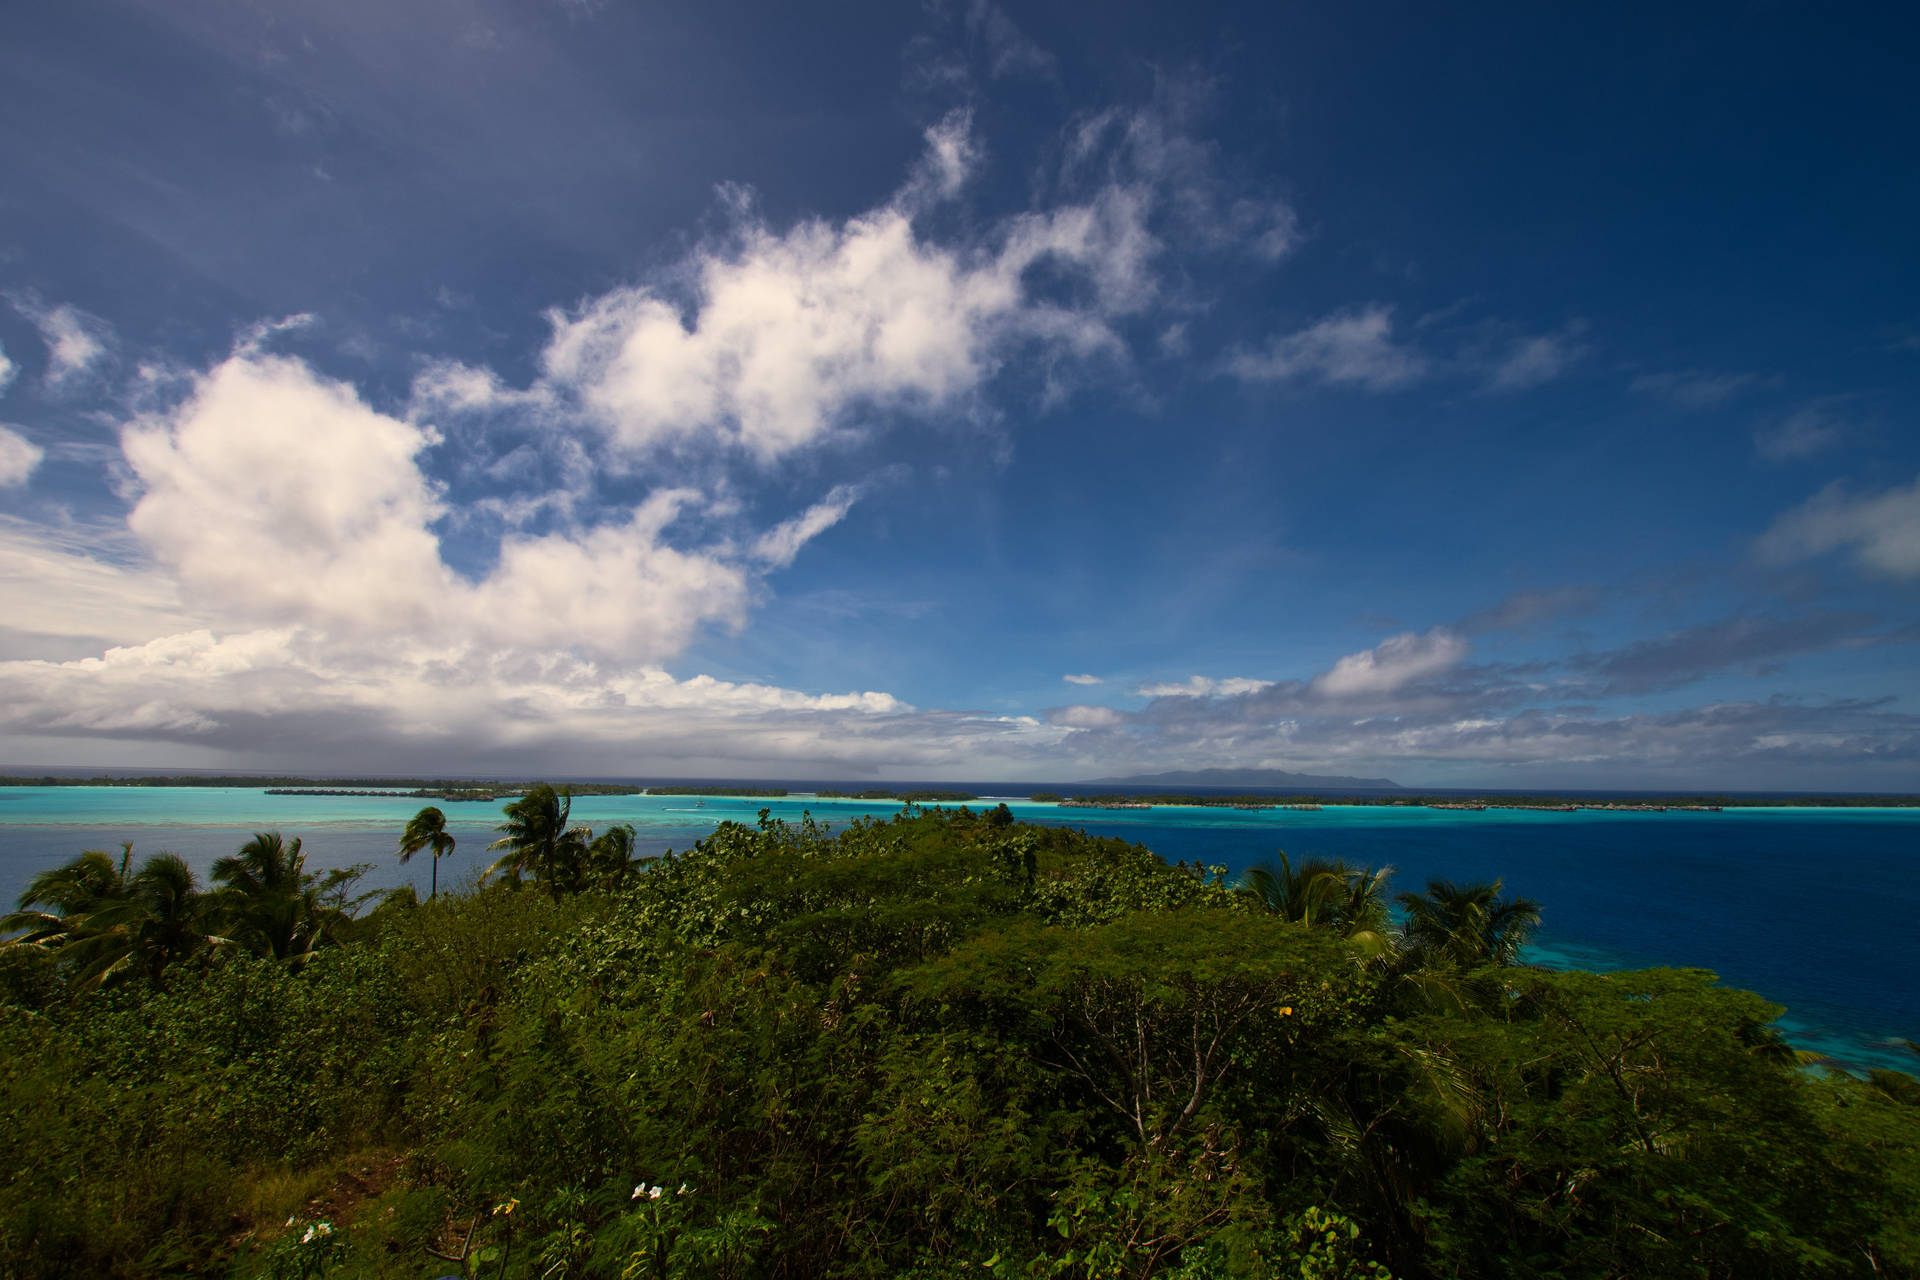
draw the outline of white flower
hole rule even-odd
[[[683,1182],[677,1190],[676,1195],[684,1195],[689,1193],[690,1189],[689,1185],[687,1183]]]
[[[646,1193],[647,1189],[646,1184],[642,1183],[635,1186],[629,1199],[639,1199]]]
[[[658,1200],[663,1195],[663,1188],[657,1185],[650,1188],[649,1193],[649,1199],[654,1200]]]

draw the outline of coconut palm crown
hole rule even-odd
[[[1462,885],[1443,880],[1431,881],[1424,896],[1404,892],[1398,899],[1406,914],[1402,930],[1404,950],[1421,966],[1463,968],[1514,965],[1522,948],[1541,921],[1540,905],[1528,898],[1501,898],[1502,880]]]
[[[1295,866],[1284,852],[1277,852],[1275,860],[1254,865],[1243,874],[1241,888],[1263,908],[1294,922],[1335,930],[1357,944],[1368,957],[1379,957],[1391,950],[1386,890],[1392,871],[1390,867],[1358,869],[1338,859],[1308,857]]]
[[[506,850],[483,874],[489,878],[499,873],[517,884],[523,876],[530,873],[556,897],[575,885],[581,871],[591,833],[583,829],[570,827],[571,792],[557,791],[550,784],[540,783],[503,808],[507,820],[495,829],[503,834],[488,846],[488,850]]]
[[[316,877],[307,873],[301,839],[286,840],[279,832],[259,832],[234,854],[215,860],[210,878],[220,887],[216,898],[229,917],[232,935],[258,953],[300,965],[308,961],[318,946],[330,940],[338,913],[323,905]]]
[[[408,823],[399,841],[398,858],[402,864],[407,863],[413,854],[425,848],[431,848],[433,860],[430,876],[430,899],[437,896],[437,864],[441,857],[450,855],[456,846],[455,838],[447,831],[445,816],[440,807],[428,806],[419,811]]]

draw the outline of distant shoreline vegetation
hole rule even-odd
[[[524,788],[470,789],[419,789],[404,791],[387,789],[371,790],[296,787],[292,788],[267,788],[264,794],[291,796],[408,798],[435,799],[447,802],[491,802],[524,794]]]
[[[264,789],[267,793],[344,796],[393,796],[399,798],[498,799],[525,794],[535,783],[503,780],[458,780],[411,778],[323,778],[255,775],[31,776],[0,776],[0,787],[108,787]],[[646,792],[644,784],[584,782],[567,784],[574,795],[626,795]]]
[[[1492,809],[1562,811],[1662,812],[1667,811],[1715,811],[1726,808],[1793,807],[1859,808],[1920,808],[1920,796],[1752,795],[1656,796],[1599,800],[1590,797],[1520,794],[1469,798],[1398,793],[1377,797],[1311,794],[1285,795],[1203,795],[1123,793],[1067,796],[1051,792],[1036,792],[1027,797],[1033,803],[1054,803],[1067,808],[1136,809],[1164,806],[1220,807],[1242,809],[1290,809],[1336,807],[1397,807],[1472,811]]]
[[[964,791],[940,790],[909,790],[905,791],[873,790],[854,792],[825,789],[812,793],[818,798],[897,801],[909,803],[938,802],[964,802],[980,799],[977,794]]]

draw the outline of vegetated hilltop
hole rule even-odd
[[[355,919],[347,885],[306,876],[290,843],[262,837],[219,868],[210,894],[164,860],[90,856],[35,880],[35,941],[0,950],[0,1118],[8,1134],[9,1175],[0,1184],[0,1273],[34,1275],[560,1276],[1796,1277],[1920,1275],[1920,1083],[1894,1072],[1859,1080],[1810,1076],[1770,1026],[1779,1009],[1696,970],[1554,974],[1512,964],[1539,910],[1490,886],[1434,884],[1404,898],[1405,926],[1388,921],[1386,872],[1281,860],[1232,887],[1213,869],[1167,864],[1140,846],[968,811],[906,814],[833,832],[810,823],[723,824],[687,853],[639,863],[618,828],[595,835],[569,827],[564,798],[539,787],[507,806],[503,855],[486,887],[421,903],[404,891]]]

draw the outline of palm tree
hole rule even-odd
[[[83,933],[88,915],[98,907],[124,898],[127,894],[132,843],[126,842],[117,865],[111,855],[99,850],[85,851],[70,863],[36,873],[18,900],[18,910],[0,919],[0,932],[21,934],[11,941],[23,944],[57,946]]]
[[[1314,857],[1304,858],[1296,869],[1282,850],[1276,853],[1277,862],[1258,863],[1247,870],[1242,877],[1242,885],[1265,909],[1293,922],[1311,925],[1323,921],[1327,902],[1339,892],[1347,870],[1345,864],[1336,860]]]
[[[507,850],[483,875],[505,874],[516,885],[529,870],[556,897],[577,886],[590,832],[569,827],[571,792],[557,792],[550,784],[540,783],[503,808],[508,820],[495,828],[503,834],[487,848]]]
[[[232,919],[235,936],[246,941],[257,953],[300,965],[309,960],[317,947],[331,939],[336,914],[321,903],[316,878],[305,872],[301,839],[287,840],[278,832],[259,832],[235,854],[216,860],[210,876],[222,887],[218,896]]]
[[[408,823],[402,835],[398,850],[399,862],[406,864],[413,854],[424,848],[431,847],[433,860],[430,876],[430,900],[437,896],[437,863],[440,858],[451,854],[455,846],[455,839],[447,832],[444,812],[437,807],[429,806],[418,812]]]
[[[1332,929],[1359,944],[1369,956],[1381,955],[1390,949],[1385,894],[1392,868],[1357,869],[1338,859],[1309,857],[1295,867],[1284,852],[1277,852],[1277,861],[1253,865],[1242,876],[1242,887],[1262,908],[1295,922]]]
[[[1328,895],[1328,919],[1351,942],[1356,943],[1367,958],[1375,959],[1389,955],[1393,951],[1387,893],[1393,871],[1392,867],[1345,868],[1340,892]]]
[[[586,850],[586,875],[599,889],[610,890],[618,888],[633,871],[636,865],[633,856],[637,834],[632,824],[620,824],[610,828],[591,841]]]
[[[1425,895],[1402,893],[1398,899],[1407,914],[1401,933],[1409,959],[1420,967],[1465,969],[1511,965],[1541,919],[1538,903],[1526,898],[1501,899],[1502,880],[1461,886],[1445,880],[1430,881]]]
[[[208,931],[210,900],[198,892],[192,872],[178,855],[163,852],[149,857],[126,883],[124,896],[101,903],[87,914],[82,931],[62,950],[71,950],[77,966],[77,989],[85,990],[140,975],[161,986],[166,968],[228,942]]]

